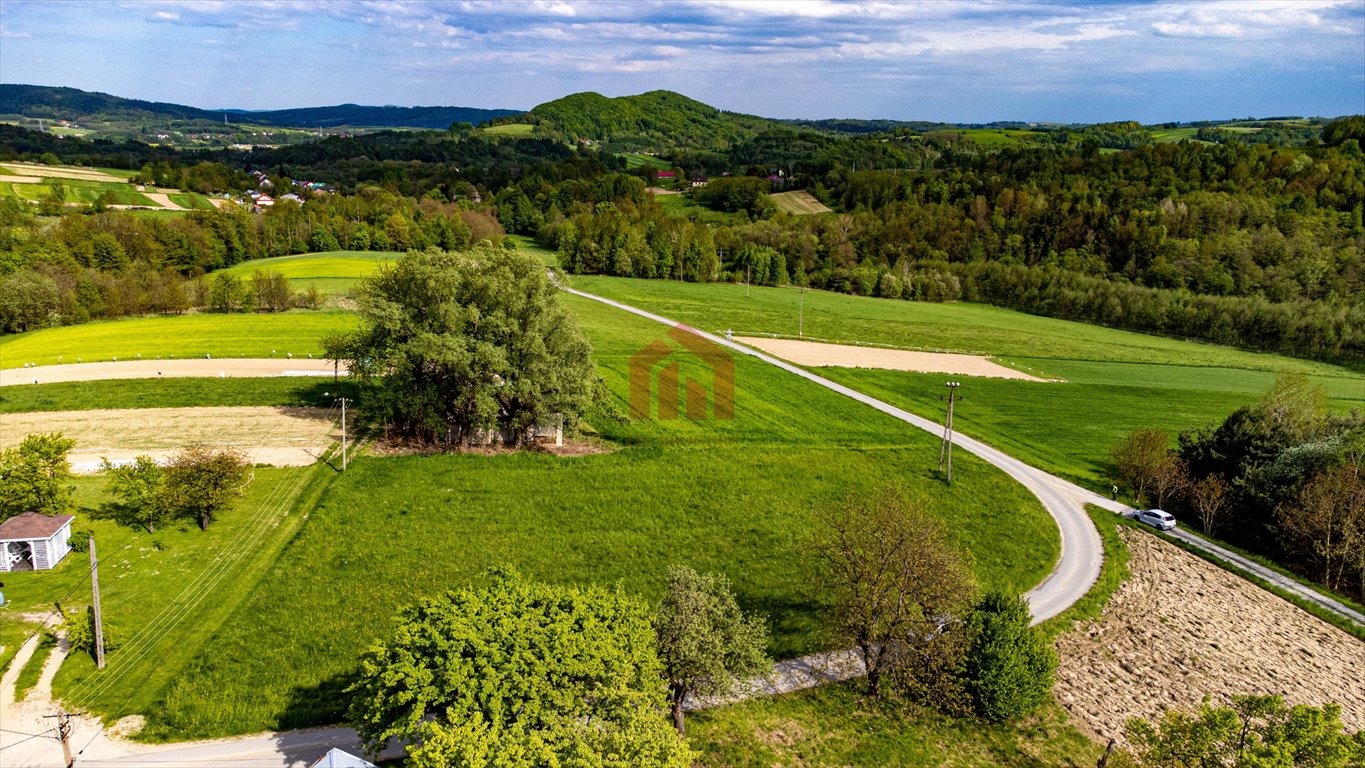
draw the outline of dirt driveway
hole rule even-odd
[[[1154,718],[1167,708],[1194,710],[1206,693],[1218,704],[1240,694],[1280,694],[1291,704],[1339,703],[1348,732],[1365,728],[1365,643],[1246,581],[1149,534],[1125,528],[1119,530],[1129,550],[1131,578],[1115,593],[1099,620],[1078,626],[1057,640],[1060,663],[1055,694],[1080,725],[1101,739],[1122,738],[1123,725],[1132,717]]]

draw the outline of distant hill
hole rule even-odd
[[[455,122],[484,123],[498,117],[520,114],[519,110],[485,109],[462,107],[413,107],[344,105],[264,111],[232,109],[208,110],[177,104],[130,99],[72,88],[14,84],[0,84],[0,114],[69,121],[90,124],[144,120],[174,120],[223,122],[225,112],[230,122],[247,122],[257,125],[299,128],[333,128],[342,126],[397,127],[444,129]]]
[[[658,143],[679,147],[725,147],[777,125],[777,121],[745,114],[726,112],[674,92],[659,90],[632,96],[610,98],[594,92],[577,93],[536,106],[529,112],[529,120],[568,137],[628,145]]]

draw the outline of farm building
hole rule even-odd
[[[46,570],[55,567],[70,551],[71,522],[74,518],[70,515],[46,516],[31,511],[11,518],[0,525],[0,571]]]

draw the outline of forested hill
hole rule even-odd
[[[72,88],[0,83],[0,114],[86,123],[137,120],[202,120],[222,122],[226,113],[230,122],[272,126],[305,128],[349,126],[444,129],[456,122],[480,124],[498,117],[519,114],[518,110],[459,107],[413,107],[344,105],[265,111],[232,109],[208,110],[177,104],[130,99]]]
[[[536,106],[529,114],[529,119],[548,131],[561,133],[569,138],[643,146],[653,143],[661,146],[699,148],[722,148],[779,124],[771,119],[723,111],[674,92],[659,90],[632,96],[611,98],[592,92],[574,94]]]

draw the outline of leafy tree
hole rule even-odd
[[[37,433],[28,435],[16,448],[0,451],[0,521],[29,511],[52,516],[66,512],[71,506],[74,487],[68,484],[72,476],[66,453],[76,445],[75,439],[64,438],[61,433]]]
[[[1133,757],[1139,768],[1203,768],[1207,766],[1234,766],[1238,768],[1282,767],[1343,768],[1365,764],[1365,737],[1346,735],[1340,719],[1340,706],[1331,702],[1320,707],[1303,705],[1287,706],[1280,696],[1234,696],[1230,707],[1214,707],[1206,696],[1197,713],[1168,710],[1154,723],[1135,718],[1127,723],[1126,734],[1133,747]]]
[[[469,445],[498,429],[506,443],[520,446],[534,426],[558,413],[572,426],[589,405],[596,376],[587,341],[559,299],[540,262],[529,255],[484,245],[465,253],[410,252],[363,284],[360,293],[361,328],[355,334],[325,340],[328,357],[345,362],[362,384],[359,401],[363,409],[391,433],[424,442]]]
[[[1212,474],[1191,485],[1190,500],[1200,520],[1201,528],[1205,534],[1214,535],[1227,509],[1228,503],[1228,484],[1221,474]]]
[[[60,321],[59,310],[61,299],[57,283],[49,276],[27,269],[20,269],[0,279],[0,331],[18,333],[55,325]]]
[[[1028,605],[1022,598],[993,590],[973,610],[968,621],[971,640],[966,664],[967,684],[980,716],[996,722],[1003,722],[1031,713],[1046,700],[1051,690],[1057,659],[1045,636],[1032,626]]]
[[[772,665],[766,655],[767,629],[762,617],[744,615],[736,602],[727,579],[719,574],[700,574],[684,565],[669,568],[667,589],[654,621],[664,678],[667,682],[674,725],[680,735],[685,733],[683,704],[688,697],[716,697],[731,694],[742,682],[770,671]]]
[[[220,272],[213,277],[209,295],[209,305],[213,310],[223,312],[230,312],[241,308],[246,295],[247,289],[236,276],[225,272]]]
[[[565,587],[534,582],[509,569],[490,570],[483,585],[451,591],[399,610],[392,636],[372,646],[362,657],[359,679],[352,685],[350,716],[367,749],[377,753],[391,738],[407,743],[410,758],[416,766],[514,766],[524,765],[615,766],[651,765],[684,768],[692,758],[684,742],[667,724],[665,697],[647,605],[633,597],[595,587]]]
[[[294,306],[295,294],[286,277],[281,272],[256,270],[251,277],[251,290],[255,297],[255,305],[257,309],[269,312],[278,312],[286,310]]]
[[[119,501],[110,505],[110,511],[119,517],[145,524],[149,533],[155,533],[156,523],[164,517],[166,510],[163,488],[163,471],[155,460],[148,456],[138,456],[130,463],[114,465],[107,458],[102,460],[101,468],[108,478],[105,490]]]
[[[1156,429],[1140,429],[1132,432],[1112,450],[1112,454],[1119,476],[1134,489],[1135,503],[1142,504],[1149,489],[1156,485],[1159,477],[1170,471],[1170,465],[1176,458],[1168,445],[1169,439],[1164,431]]]
[[[230,508],[235,498],[240,495],[248,479],[247,467],[243,454],[229,449],[216,450],[202,445],[192,445],[184,448],[172,456],[162,471],[161,502],[167,515],[194,519],[205,530],[215,517]]]
[[[1346,462],[1314,478],[1306,484],[1296,500],[1280,511],[1281,523],[1286,533],[1300,542],[1321,563],[1323,584],[1330,588],[1340,588],[1346,568],[1354,566],[1363,559],[1359,549],[1365,545],[1360,533],[1365,527],[1365,479],[1358,464]]]
[[[823,538],[816,544],[817,555],[823,563],[834,596],[833,629],[840,642],[856,647],[866,667],[869,695],[880,696],[883,677],[898,670],[911,660],[907,647],[931,641],[955,618],[965,614],[971,603],[974,587],[964,555],[953,547],[941,522],[928,513],[924,502],[910,498],[904,489],[895,485],[879,488],[839,507],[830,515]]]

